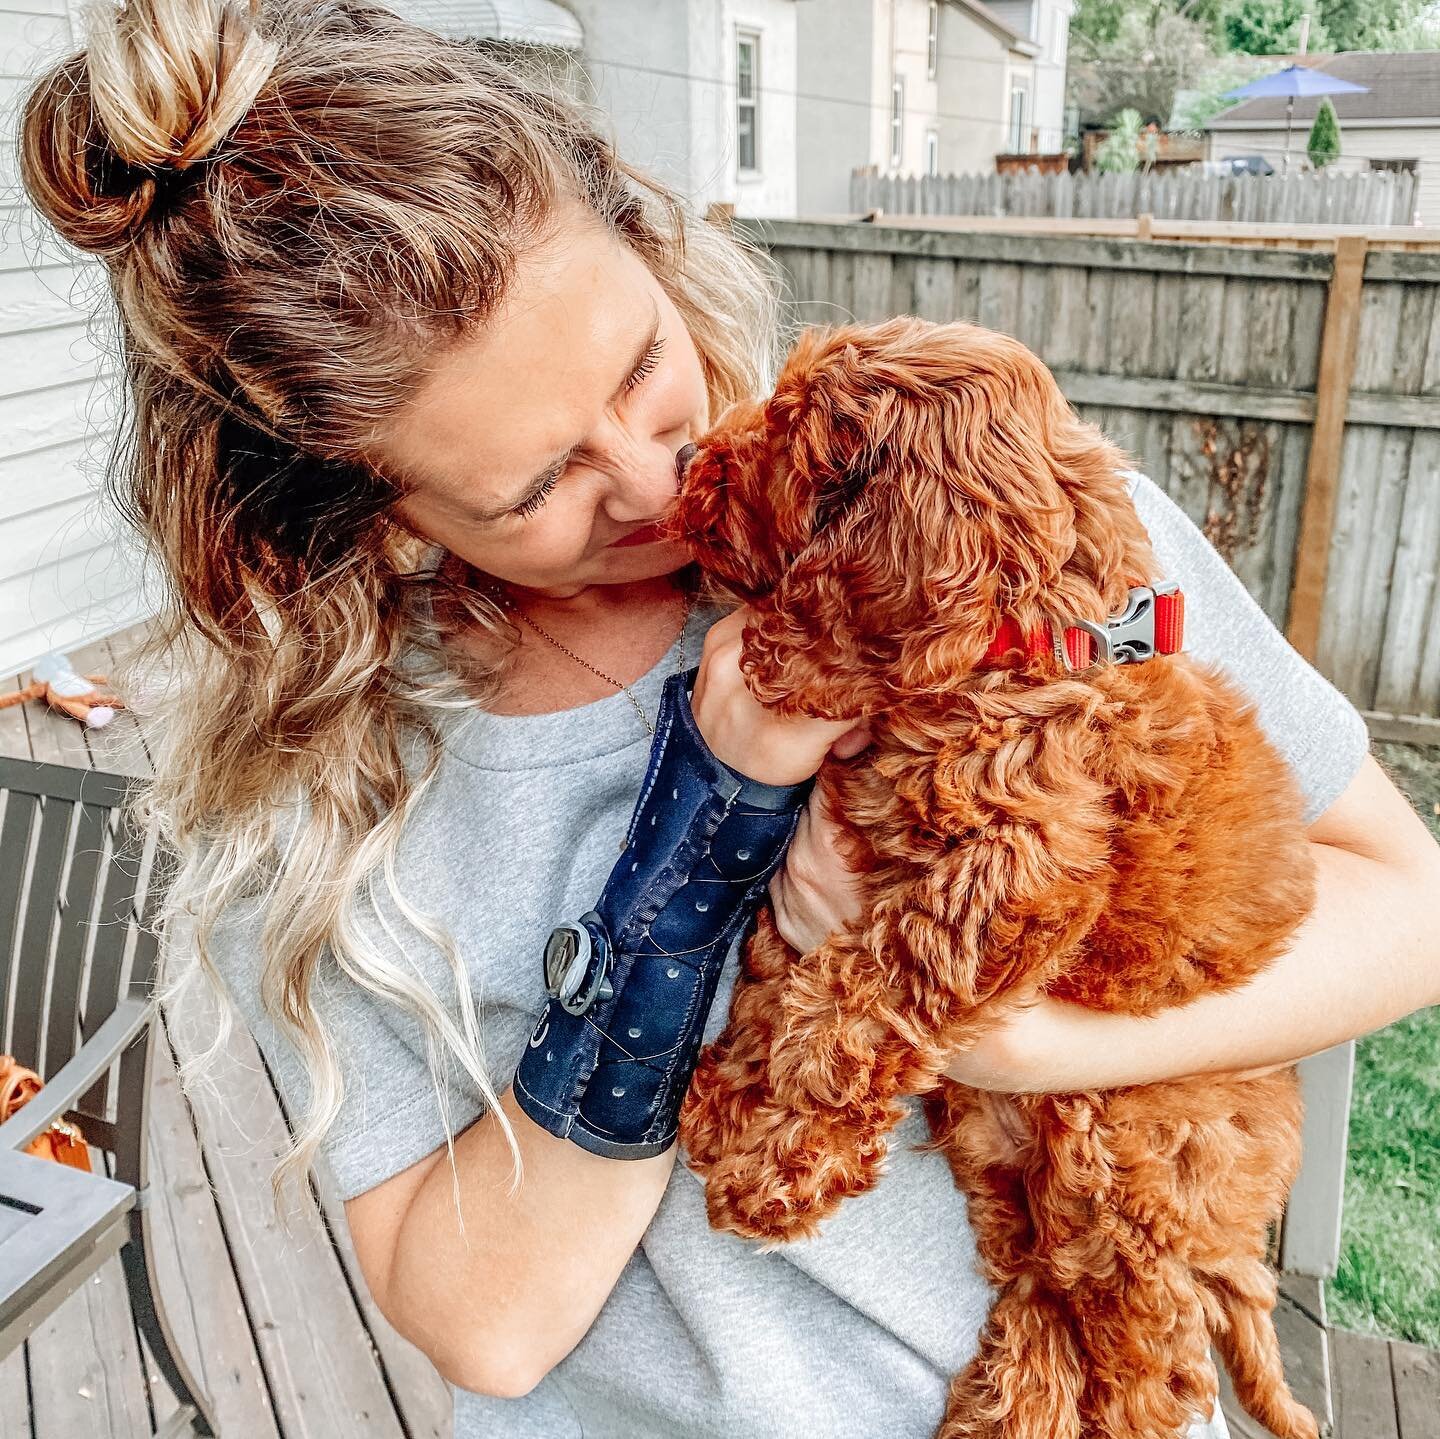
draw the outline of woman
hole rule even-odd
[[[617,1160],[548,1130],[517,1104],[511,1080],[549,1011],[539,953],[553,924],[588,910],[608,880],[645,772],[664,679],[700,658],[692,711],[712,754],[739,774],[787,788],[865,742],[864,727],[777,721],[749,700],[736,661],[741,620],[688,597],[679,548],[657,537],[686,447],[732,399],[763,391],[770,372],[774,282],[757,257],[686,216],[657,185],[626,169],[571,105],[536,95],[480,54],[406,25],[365,0],[307,0],[253,16],[210,0],[131,0],[125,12],[98,11],[87,50],[41,80],[24,116],[24,178],[36,202],[70,241],[105,258],[120,306],[135,424],[118,491],[174,589],[157,643],[187,678],[166,726],[152,802],[185,862],[166,917],[196,930],[169,961],[228,989],[261,1045],[294,1119],[297,1143],[279,1177],[296,1178],[323,1151],[337,1179],[360,1261],[378,1305],[456,1387],[456,1436],[931,1435],[988,1307],[959,1197],[940,1158],[895,1142],[890,1173],[811,1242],[764,1254],[707,1228],[699,1183],[665,1150]],[[1292,953],[1248,989],[1141,1022],[1040,1005],[952,1069],[961,1081],[1004,1088],[1082,1088],[1287,1061],[1435,1001],[1437,942],[1420,900],[1440,877],[1435,846],[1371,760],[1357,714],[1286,646],[1202,539],[1155,488],[1137,477],[1134,494],[1163,563],[1191,596],[1195,651],[1226,663],[1253,691],[1308,795],[1322,899]],[[802,952],[857,914],[858,898],[823,813],[807,806],[771,891],[782,934]],[[711,1036],[723,1022],[734,958],[704,1023]]]

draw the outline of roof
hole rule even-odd
[[[1039,47],[1026,36],[1009,25],[994,11],[979,0],[953,0],[957,7],[966,11],[974,18],[990,29],[1012,49],[1028,55],[1038,53]]]
[[[1342,126],[1370,121],[1394,123],[1420,119],[1440,119],[1440,51],[1412,51],[1408,52],[1346,52],[1302,57],[1297,61],[1316,70],[1369,88],[1369,92],[1330,96]],[[1282,98],[1264,98],[1243,102],[1213,119],[1208,127],[1213,130],[1238,129],[1286,121],[1286,101]],[[1320,102],[1318,98],[1296,99],[1293,114],[1296,124],[1313,120]]]
[[[479,38],[574,50],[580,49],[584,38],[583,29],[574,15],[553,0],[386,0],[391,8],[402,17],[452,39]]]

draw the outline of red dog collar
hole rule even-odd
[[[1183,648],[1184,595],[1173,582],[1162,582],[1152,587],[1131,587],[1125,609],[1102,624],[1077,619],[1057,633],[1042,623],[1025,635],[1012,617],[1003,620],[985,655],[986,662],[996,662],[1013,650],[1022,649],[1027,659],[1053,653],[1070,672],[1085,669],[1098,662],[1122,664],[1143,661],[1159,654],[1174,654]]]

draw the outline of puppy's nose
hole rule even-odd
[[[696,452],[697,446],[693,443],[686,443],[676,455],[676,472],[678,480],[683,480],[686,468]]]

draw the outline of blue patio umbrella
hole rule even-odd
[[[1286,118],[1285,164],[1288,170],[1294,102],[1296,98],[1353,93],[1368,93],[1369,87],[1353,83],[1304,66],[1290,65],[1284,69],[1226,93],[1222,98],[1240,101],[1259,98],[1286,97]]]

